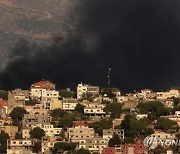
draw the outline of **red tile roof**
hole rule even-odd
[[[55,89],[55,84],[54,84],[51,82],[47,80],[42,80],[38,82],[31,85],[31,89],[34,88],[47,89]]]
[[[83,126],[87,127],[88,125],[84,122],[77,122],[76,123],[75,122],[73,126],[75,127],[82,126]]]
[[[4,106],[8,106],[8,101],[6,100],[0,99],[0,107]]]

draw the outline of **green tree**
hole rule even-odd
[[[88,149],[84,149],[83,148],[79,149],[79,150],[74,153],[76,154],[91,154],[91,153]]]
[[[67,117],[60,119],[58,123],[58,127],[63,127],[64,128],[71,127],[73,123],[73,120],[71,118]]]
[[[121,140],[117,134],[113,134],[112,138],[110,139],[108,143],[109,147],[113,147],[117,146],[121,144]]]
[[[66,89],[61,89],[63,90],[59,90],[59,94],[62,99],[63,97],[66,98],[70,98],[74,97],[74,93],[73,92]]]
[[[73,143],[69,142],[71,143],[65,142],[58,142],[54,144],[54,146],[51,150],[53,154],[58,154],[56,153],[62,154],[66,151],[70,151],[68,152],[72,151],[73,152],[74,151],[76,147],[76,143]]]
[[[75,108],[74,111],[79,113],[84,114],[84,108],[85,106],[78,103]]]
[[[166,153],[166,149],[160,146],[159,146],[153,150],[154,154],[161,154]]]
[[[160,118],[156,121],[158,122],[156,123],[155,127],[164,131],[171,132],[177,131],[178,130],[178,126],[177,122],[171,120],[167,118]]]
[[[53,118],[58,119],[64,117],[64,115],[67,113],[61,109],[55,109],[50,111],[52,112],[50,114]]]
[[[180,98],[172,97],[174,104],[174,106],[178,106],[180,102]]]
[[[40,140],[41,140],[42,137],[45,136],[45,131],[42,129],[38,127],[36,127],[32,129],[29,134],[30,134],[30,137],[33,138]]]
[[[11,113],[9,115],[12,117],[13,121],[12,125],[14,126],[18,126],[18,129],[20,132],[21,128],[21,121],[25,113],[26,115],[27,113],[27,112],[24,108],[20,107],[15,107]]]
[[[18,131],[15,135],[15,139],[22,139],[22,134],[19,132]]]
[[[0,98],[5,99],[3,100],[8,100],[8,91],[2,90],[0,90]]]
[[[135,137],[131,138],[133,137],[126,137],[125,135],[124,142],[124,143],[128,144],[133,143],[135,143],[134,138]]]
[[[59,135],[60,135],[60,137],[64,138],[65,136],[65,131],[63,127],[62,129]]]
[[[13,118],[11,119],[15,119],[22,120],[22,119],[25,113],[26,115],[27,113],[27,112],[24,108],[20,107],[15,107],[11,113],[9,115]]]
[[[41,152],[41,143],[43,142],[39,141],[36,141],[38,142],[35,142],[32,150],[34,153],[38,153]]]
[[[131,129],[130,122],[130,120],[134,118],[134,116],[129,114],[127,114],[124,118],[124,119],[121,124],[121,128],[127,131]]]
[[[82,96],[82,100],[86,100],[90,102],[92,102],[94,97],[93,96],[91,93],[83,93]]]
[[[39,101],[35,99],[31,99],[30,97],[29,101],[27,101],[26,100],[25,105],[30,106],[32,106],[36,104],[39,104]]]
[[[113,92],[113,89],[111,88],[103,88],[101,91],[101,95],[105,96],[103,95],[105,95],[110,98],[114,98],[116,96]]]
[[[104,110],[108,113],[110,112],[111,113],[111,117],[114,118],[119,118],[122,111],[122,105],[120,103],[115,102],[107,104]]]
[[[140,113],[145,114],[150,114],[155,115],[155,118],[157,118],[161,116],[166,115],[169,113],[168,109],[164,107],[165,106],[161,103],[163,102],[157,101],[148,101],[150,102],[145,102],[139,103],[138,108],[140,109]]]
[[[99,121],[95,121],[94,123],[90,124],[90,128],[91,127],[95,129],[95,133],[98,133],[101,137],[103,134],[103,129],[108,129],[112,128],[112,121],[109,119],[103,119]]]
[[[0,136],[0,154],[2,154],[6,153],[7,145],[7,140],[10,138],[8,134],[3,131],[1,131]]]

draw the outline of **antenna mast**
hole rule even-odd
[[[107,81],[108,86],[110,89],[110,87],[111,77],[110,79],[111,68],[108,68]]]

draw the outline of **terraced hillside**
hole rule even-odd
[[[8,53],[14,46],[19,39],[24,38],[30,41],[35,41],[39,43],[45,43],[49,41],[53,34],[59,34],[57,33],[65,34],[67,31],[74,30],[80,18],[82,13],[79,8],[80,8],[80,0],[0,0],[0,55],[1,59],[0,64],[1,69],[8,59]]]

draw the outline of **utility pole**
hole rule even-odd
[[[108,88],[110,88],[111,84],[110,86],[111,82],[110,84],[111,80],[110,74],[111,72],[111,68],[108,68],[107,80]]]

